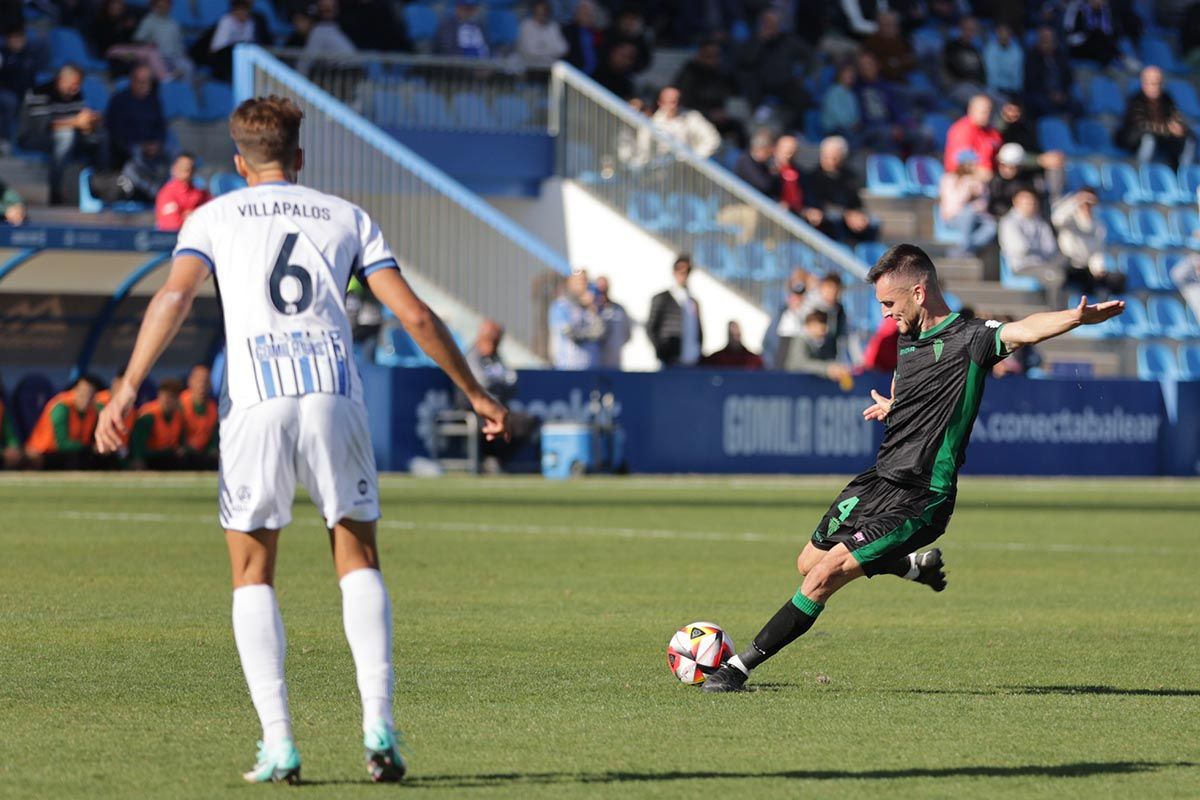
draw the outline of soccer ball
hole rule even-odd
[[[734,655],[734,645],[728,634],[716,624],[709,622],[695,622],[678,630],[670,640],[667,650],[668,665],[675,676],[685,684],[700,684],[713,672]]]

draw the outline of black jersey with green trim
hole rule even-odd
[[[900,334],[895,379],[894,402],[886,420],[887,428],[878,454],[876,468],[879,475],[894,483],[944,493],[955,492],[958,471],[965,459],[965,451],[982,398],[984,382],[992,367],[1009,355],[1000,338],[1001,322],[965,319],[954,313],[933,328],[916,334]]]

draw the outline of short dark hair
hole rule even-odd
[[[805,324],[812,322],[818,322],[822,324],[828,324],[828,315],[825,311],[818,309],[808,312],[805,318]]]
[[[873,284],[886,275],[894,273],[916,282],[923,281],[930,285],[937,285],[936,270],[933,263],[925,251],[916,245],[904,243],[892,247],[884,253],[868,273],[867,281]]]
[[[73,388],[81,383],[87,383],[91,385],[93,389],[98,391],[107,388],[107,384],[95,373],[88,373],[80,376],[71,387]]]
[[[692,261],[690,255],[685,253],[678,255],[673,264],[673,270],[678,269],[681,264],[686,264],[690,270],[692,267]]]
[[[159,383],[157,390],[160,393],[165,392],[178,395],[182,393],[185,387],[181,381],[175,378],[166,378]]]
[[[843,283],[841,276],[836,272],[829,272],[821,278],[821,283],[831,283],[841,287]]]

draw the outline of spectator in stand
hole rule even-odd
[[[232,60],[233,48],[240,43],[252,43],[267,46],[271,43],[270,30],[264,17],[254,12],[250,0],[231,0],[229,12],[222,16],[211,30],[211,34],[202,36],[191,51],[193,60],[209,67],[214,79],[229,82],[232,76]]]
[[[0,468],[11,469],[17,469],[21,464],[23,453],[20,440],[16,432],[12,416],[6,409],[3,383],[0,381]]]
[[[693,366],[700,362],[702,351],[703,334],[698,304],[689,291],[688,282],[692,268],[689,255],[680,255],[673,265],[673,285],[652,298],[646,329],[649,338],[663,367]]]
[[[1039,206],[1045,208],[1049,198],[1041,171],[1035,167],[1027,167],[1026,153],[1020,145],[1012,141],[1002,146],[997,157],[996,171],[988,183],[988,213],[998,220],[1011,210],[1015,196],[1020,190],[1032,190],[1039,199]]]
[[[621,369],[621,350],[631,339],[631,324],[625,308],[610,298],[610,282],[606,276],[598,276],[595,282],[594,293],[596,311],[604,327],[604,334],[601,341],[599,366],[610,369]]]
[[[292,30],[284,43],[284,47],[292,49],[303,49],[306,45],[314,24],[313,18],[305,12],[299,11],[292,15]]]
[[[695,56],[684,64],[676,76],[675,85],[680,89],[682,105],[700,111],[717,129],[726,138],[732,137],[740,147],[745,146],[745,131],[740,121],[730,115],[726,110],[726,102],[738,92],[732,73],[724,67],[720,42],[714,39],[709,39],[702,42]]]
[[[1083,294],[1096,299],[1104,299],[1109,296],[1122,294],[1125,289],[1126,278],[1122,273],[1108,271],[1105,257],[1106,243],[1106,229],[1104,224],[1095,218],[1093,211],[1099,200],[1096,191],[1089,187],[1061,198],[1053,206],[1051,220],[1058,232],[1057,239],[1060,250],[1067,260],[1066,283],[1075,287]]]
[[[1043,185],[1039,186],[1039,190],[1044,195],[1048,192],[1051,197],[1061,196],[1065,183],[1065,171],[1066,155],[1061,151],[1054,150],[1042,152],[1034,129],[1027,123],[1021,104],[1015,100],[1009,100],[1002,105],[998,128],[1005,143],[1021,146],[1021,161],[1016,163],[1022,170],[1038,176]]]
[[[1183,168],[1192,164],[1195,150],[1195,136],[1170,94],[1163,89],[1163,72],[1157,67],[1150,66],[1143,69],[1140,78],[1140,90],[1129,98],[1123,119],[1115,138],[1120,147],[1135,153],[1139,164],[1148,164],[1158,155],[1174,168]]]
[[[635,91],[633,80],[633,68],[636,58],[636,48],[632,43],[623,42],[607,47],[603,62],[592,77],[597,83],[617,96],[628,100],[634,97]]]
[[[1075,116],[1080,110],[1071,95],[1074,84],[1074,74],[1067,53],[1059,46],[1054,29],[1050,27],[1038,28],[1036,41],[1033,48],[1026,58],[1025,75],[1025,97],[1030,113],[1036,118],[1049,115]]]
[[[94,376],[83,376],[71,388],[52,397],[46,405],[26,443],[25,451],[30,467],[37,469],[80,469],[91,465],[93,438],[98,417],[95,399],[100,383]]]
[[[743,342],[740,325],[737,321],[729,321],[727,329],[727,343],[725,347],[704,357],[701,362],[703,366],[715,368],[729,369],[762,370],[764,366],[763,358],[746,347]]]
[[[958,35],[947,39],[943,52],[943,66],[949,98],[960,103],[967,98],[982,92],[986,85],[986,75],[983,58],[980,48],[981,38],[978,22],[974,17],[968,16],[961,19]]]
[[[811,54],[800,41],[782,28],[779,13],[771,8],[761,11],[755,36],[744,44],[736,60],[736,68],[742,93],[758,115],[771,113],[770,103],[778,104],[783,126],[787,129],[801,128],[804,112],[811,102],[801,77],[807,70]]]
[[[1001,219],[999,225],[999,240],[1002,256],[1006,258],[1013,273],[1017,275],[1028,275],[1037,279],[1045,289],[1047,302],[1056,309],[1061,303],[1061,288],[1065,279],[1066,259],[1059,250],[1054,232],[1049,223],[1040,215],[1037,196],[1032,190],[1022,189],[1015,196],[1012,210]]]
[[[53,80],[34,89],[26,99],[22,128],[19,138],[23,148],[49,153],[49,200],[52,205],[64,204],[63,180],[67,164],[74,160],[83,160],[95,166],[107,165],[107,155],[102,128],[103,118],[101,114],[87,107],[82,95],[82,72],[78,67],[68,64],[59,69]]]
[[[406,25],[402,17],[397,17],[393,10],[392,4],[383,0],[342,0],[338,20],[341,29],[359,51],[410,52],[413,48]]]
[[[34,86],[37,67],[35,57],[29,49],[27,35],[22,27],[5,33],[3,46],[0,50],[0,140],[0,155],[8,155],[17,137],[22,108],[26,95]]]
[[[150,68],[145,65],[138,65],[131,73],[128,87],[112,95],[105,114],[112,164],[123,164],[130,159],[136,146],[147,141],[155,141],[164,145],[168,128]]]
[[[802,334],[792,340],[786,354],[784,369],[790,372],[796,372],[826,378],[843,383],[851,379],[851,370],[845,365],[836,362],[836,342],[830,334],[826,312],[819,310],[812,310],[806,314]]]
[[[987,87],[993,94],[1011,97],[1018,97],[1024,89],[1024,52],[1007,25],[998,25],[995,30],[995,35],[987,44],[984,51]]]
[[[549,3],[545,0],[538,0],[531,5],[530,15],[520,23],[516,52],[527,65],[548,67],[567,53],[569,48],[557,21],[552,18]]]
[[[17,191],[0,179],[0,221],[11,226],[21,226],[27,221],[27,208],[23,199]]]
[[[1179,260],[1170,270],[1170,277],[1195,316],[1200,316],[1200,253],[1192,252]],[[1191,247],[1197,247],[1194,242]]]
[[[596,310],[594,295],[589,289],[587,271],[580,269],[574,271],[564,282],[563,291],[551,305],[549,313],[551,356],[554,367],[561,370],[584,370],[594,368],[599,364],[604,333],[604,324]]]
[[[212,470],[217,468],[219,459],[218,442],[218,404],[212,393],[212,380],[211,369],[205,364],[195,364],[189,372],[186,387],[179,399],[183,420],[183,444],[188,465],[190,469]]]
[[[862,361],[859,365],[859,371],[875,371],[890,374],[896,369],[898,358],[898,349],[899,331],[895,320],[890,317],[885,317],[864,348]]]
[[[979,174],[977,158],[973,150],[965,150],[957,155],[957,169],[943,173],[939,189],[939,212],[943,221],[959,235],[959,241],[947,254],[955,258],[976,254],[994,240],[996,235],[996,222],[988,212],[988,182]]]
[[[318,0],[316,7],[317,14],[304,46],[305,56],[327,59],[354,54],[358,51],[353,42],[340,26],[340,13],[338,0]],[[301,68],[300,72],[307,72],[307,69]]]
[[[858,79],[855,90],[862,122],[859,138],[867,148],[906,155],[913,152],[929,152],[933,146],[932,135],[919,128],[904,111],[904,103],[894,87],[889,83],[880,79],[879,64],[875,56],[869,53],[861,53],[858,58]]]
[[[130,436],[130,465],[132,469],[139,470],[147,469],[166,470],[182,469],[187,465],[184,432],[184,416],[179,399],[185,387],[178,379],[167,378],[159,384],[156,399],[142,405],[137,412],[137,418]]]
[[[804,197],[801,174],[794,162],[798,149],[798,142],[795,136],[785,135],[778,138],[773,156],[773,166],[778,182],[778,200],[787,210],[796,215],[802,215],[804,204]]]
[[[569,49],[566,58],[569,63],[589,76],[594,75],[600,67],[604,42],[603,33],[596,25],[596,9],[592,0],[579,0],[574,12],[573,20],[563,28],[563,33]],[[627,99],[629,95],[619,95]]]
[[[116,183],[124,200],[148,204],[155,203],[160,191],[171,178],[172,161],[163,150],[162,144],[156,140],[148,140],[133,148],[129,159],[123,167]]]
[[[656,127],[677,141],[682,143],[701,158],[707,158],[713,155],[721,145],[721,138],[715,127],[699,112],[682,106],[679,89],[668,85],[660,91],[658,99],[658,108],[650,119]]]
[[[734,168],[735,175],[766,196],[775,199],[780,195],[780,179],[774,165],[775,137],[769,129],[761,128],[752,135],[748,149],[739,156]]]
[[[479,0],[456,0],[453,12],[443,16],[436,33],[434,41],[434,52],[443,55],[450,55],[471,58],[488,59],[491,54],[491,49],[484,30],[478,20]]]
[[[1073,0],[1066,7],[1062,24],[1071,58],[1092,61],[1103,67],[1108,65],[1120,57],[1119,35],[1112,11],[1106,0]]]
[[[190,215],[198,208],[212,198],[209,190],[194,185],[195,159],[191,153],[183,152],[176,157],[171,167],[170,179],[160,190],[155,200],[155,217],[157,229],[167,231],[178,231]]]
[[[873,240],[877,234],[877,227],[863,209],[860,193],[862,186],[860,179],[846,165],[848,146],[845,138],[834,136],[825,138],[820,144],[818,165],[806,175],[804,182],[804,196],[807,206],[802,213],[809,224],[837,240],[850,243]]]
[[[803,327],[803,313],[809,273],[802,268],[797,267],[790,274],[784,299],[772,318],[763,339],[762,356],[767,369],[782,369],[792,339],[800,335]]]
[[[625,44],[633,45],[635,51],[631,72],[636,75],[642,73],[650,66],[653,55],[652,41],[646,27],[642,13],[633,5],[627,5],[617,15],[614,23],[605,34],[605,41],[610,48]]]
[[[909,74],[917,65],[917,60],[908,41],[903,34],[900,16],[894,11],[880,11],[877,18],[878,30],[861,43],[863,51],[874,56],[880,67],[880,72],[884,80],[895,83],[902,84],[906,82]]]
[[[805,317],[811,310],[820,310],[826,314],[829,338],[833,345],[833,350],[835,357],[845,351],[849,332],[849,327],[846,311],[840,299],[843,288],[841,277],[835,272],[829,272],[820,279],[814,292],[807,292],[805,299]]]
[[[154,0],[150,6],[150,11],[142,19],[133,35],[133,42],[154,48],[164,70],[156,75],[159,81],[163,82],[175,79],[189,80],[194,72],[194,64],[187,55],[182,27],[172,16],[172,0]]]
[[[464,355],[471,372],[483,387],[501,402],[506,404],[510,402],[516,394],[517,374],[506,366],[499,350],[504,334],[503,326],[491,319],[485,319],[481,322],[474,345]],[[470,405],[464,394],[459,400],[459,405],[465,409],[469,409]]]
[[[957,155],[966,149],[975,152],[978,168],[990,174],[995,166],[995,157],[1003,142],[1001,135],[991,124],[993,105],[991,99],[986,94],[978,94],[969,99],[966,115],[955,122],[948,130],[945,144],[944,167],[947,172],[955,170],[957,166]]]
[[[823,131],[829,135],[840,135],[857,145],[859,141],[859,133],[863,126],[862,116],[857,96],[854,90],[857,82],[857,71],[853,63],[847,61],[838,67],[833,85],[828,88],[822,100],[820,119]]]
[[[97,52],[109,61],[110,72],[117,76],[126,74],[131,63],[135,63],[140,54],[137,50],[129,51],[124,48],[133,43],[134,34],[139,24],[138,14],[127,7],[124,0],[105,0],[99,14],[92,23],[88,38]],[[126,58],[133,56],[132,61]]]

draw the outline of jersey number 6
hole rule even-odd
[[[298,237],[297,233],[286,234],[269,279],[269,290],[272,303],[279,312],[286,315],[295,315],[307,310],[313,301],[313,293],[312,278],[306,269],[299,265],[289,263],[290,258]]]

